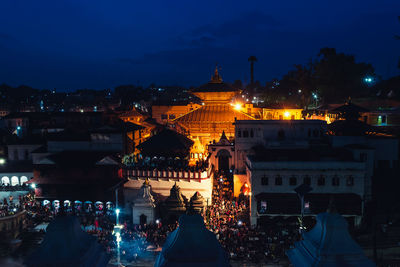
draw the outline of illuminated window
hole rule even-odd
[[[17,176],[12,176],[11,179],[11,185],[14,186],[19,185],[19,180]]]
[[[289,183],[292,187],[293,186],[297,185],[297,178],[295,176],[292,176],[291,178],[290,176]]]
[[[20,179],[20,181],[21,185],[27,182],[28,180],[29,179],[25,176],[21,176]]]
[[[1,183],[4,185],[9,185],[10,184],[10,180],[9,177],[5,176],[3,176],[1,180]]]
[[[268,185],[268,181],[269,183],[268,178],[268,177],[264,175],[264,176],[261,177],[261,185]]]
[[[279,174],[277,177],[276,175],[275,181],[275,185],[282,185],[282,178]]]

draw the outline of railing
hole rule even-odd
[[[28,191],[32,188],[28,185],[14,185],[16,186],[8,185],[0,185],[0,191]]]
[[[212,168],[208,168],[208,170],[202,171],[178,170],[180,171],[170,170],[156,170],[158,169],[150,170],[146,170],[134,168],[135,169],[124,168],[126,169],[122,169],[122,173],[123,177],[133,179],[147,179],[145,178],[154,179],[163,179],[170,180],[168,179],[177,180],[185,180],[189,181],[192,180],[201,182],[203,180],[209,179],[212,172]]]

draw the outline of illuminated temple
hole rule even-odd
[[[239,107],[232,104],[232,99],[236,96],[241,93],[240,89],[235,88],[228,84],[223,82],[222,78],[218,72],[218,68],[216,68],[214,74],[209,82],[191,91],[191,93],[201,99],[203,105],[198,108],[190,111],[176,118],[172,122],[178,130],[182,131],[187,134],[195,143],[196,147],[196,140],[198,145],[198,150],[204,152],[207,145],[214,140],[219,140],[223,131],[229,139],[234,139],[235,128],[234,124],[235,120],[252,120],[254,117],[243,112],[243,107]]]

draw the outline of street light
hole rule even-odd
[[[115,212],[116,212],[116,225],[120,224],[119,223],[119,216],[120,210],[118,207]]]
[[[4,158],[0,158],[0,165],[4,165],[6,161]]]
[[[36,188],[36,184],[34,183],[32,183],[31,186],[32,189],[35,189]]]

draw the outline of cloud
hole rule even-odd
[[[223,46],[238,39],[249,38],[257,38],[261,32],[265,32],[272,29],[279,27],[280,23],[271,16],[265,14],[260,12],[249,12],[251,13],[246,13],[240,16],[224,22],[204,25],[186,32],[177,38],[176,44],[189,47],[219,46]]]

